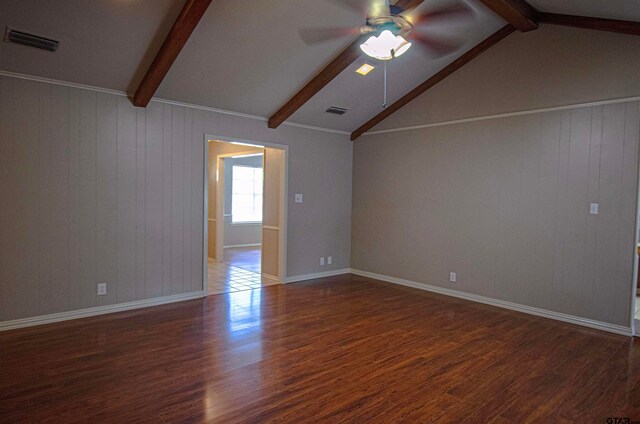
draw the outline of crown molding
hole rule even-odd
[[[1,70],[0,71],[0,76],[3,76],[68,87],[98,92],[125,97],[131,97],[125,91],[109,89],[88,85],[47,78]],[[211,107],[153,97],[150,101],[160,103],[212,112],[227,115],[268,122],[268,118],[260,116]],[[344,135],[349,135],[350,132],[286,121],[282,125],[305,129]]]

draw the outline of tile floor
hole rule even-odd
[[[210,259],[208,260],[208,295],[216,294],[237,292],[245,290],[250,290],[280,283],[277,281],[263,277],[258,273],[250,271],[224,263],[218,263]]]

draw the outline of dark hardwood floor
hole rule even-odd
[[[0,333],[0,421],[4,423],[35,422],[145,423],[218,422],[356,423],[437,422],[491,423],[556,422],[606,423],[608,417],[627,417],[640,421],[640,344],[631,339],[355,276],[340,276],[289,285],[279,285],[134,311]]]

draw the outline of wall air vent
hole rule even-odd
[[[58,41],[35,35],[9,28],[7,28],[5,39],[5,41],[23,45],[40,49],[52,52],[55,52],[58,48],[59,43]]]
[[[330,106],[326,111],[328,113],[336,114],[338,115],[342,115],[347,112],[348,109],[334,106]]]

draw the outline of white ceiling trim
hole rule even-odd
[[[0,76],[4,76],[46,83],[57,85],[65,86],[110,94],[121,96],[127,96],[127,94],[123,91],[108,89],[86,85],[51,79],[47,78],[12,72],[0,70]]]
[[[467,118],[419,125],[402,127],[373,131],[365,132],[362,136],[381,134],[414,130],[419,129],[436,127],[452,125],[462,123],[472,122],[509,117],[526,115],[549,112],[604,105],[637,101],[640,101],[640,96],[628,97],[574,104],[545,108],[533,109],[506,113]]]
[[[57,85],[75,88],[126,97],[130,97],[127,93],[123,91],[103,88],[53,79],[18,73],[8,71],[0,70],[0,76],[3,76]],[[161,103],[213,112],[228,115],[267,122],[269,118],[260,116],[204,106],[199,105],[168,100],[154,97],[151,101]],[[285,121],[283,125],[324,132],[346,135],[350,135],[350,132],[308,125]]]

